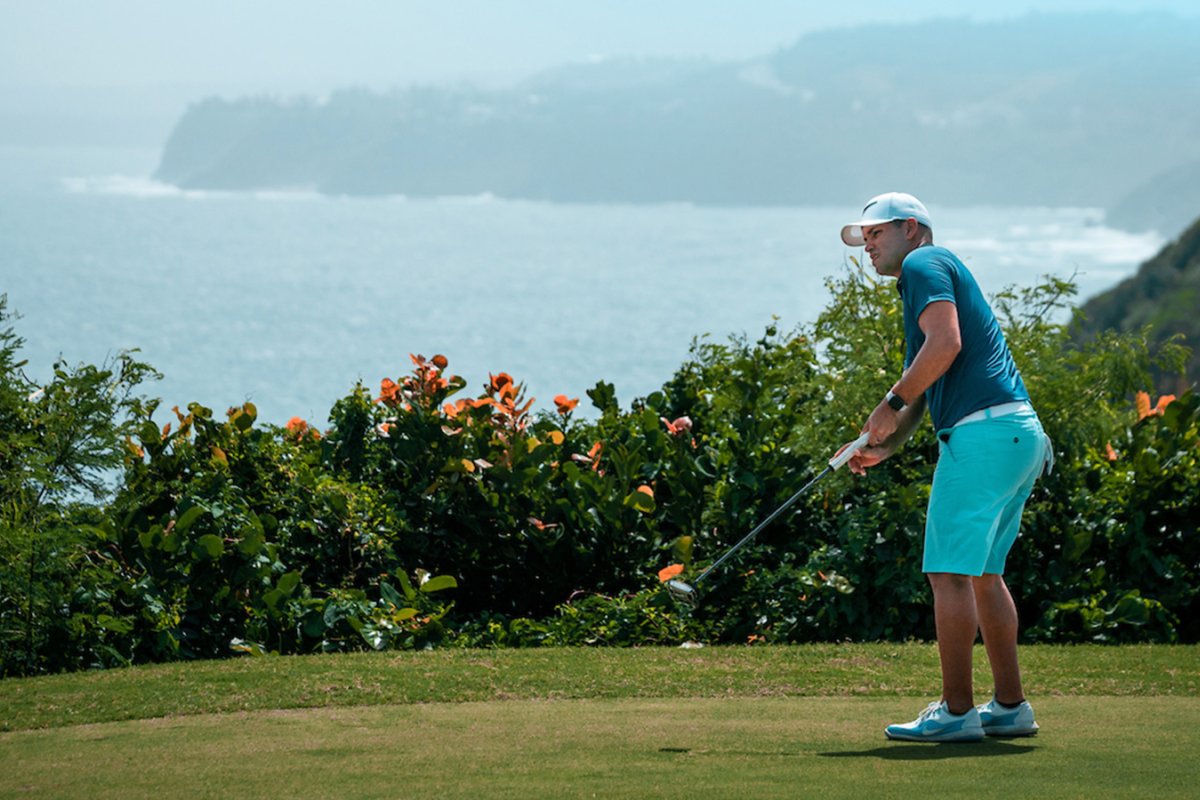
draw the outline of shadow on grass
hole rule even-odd
[[[931,744],[898,742],[866,750],[823,752],[817,755],[832,758],[877,758],[885,760],[910,761],[939,760],[965,758],[1024,755],[1037,749],[1035,745],[993,740],[989,739],[981,742]]]
[[[834,751],[817,753],[818,756],[830,758],[874,758],[899,761],[917,761],[1023,755],[1038,749],[1034,745],[988,739],[982,742],[964,743],[944,743],[938,744],[898,742],[866,750]],[[798,751],[757,751],[679,747],[660,747],[657,752],[665,754],[697,756],[722,755],[777,757],[798,757],[805,754]]]
[[[659,753],[682,755],[702,756],[706,755],[735,756],[789,757],[799,757],[803,753],[796,751],[762,751],[677,747],[663,747],[658,749]]]

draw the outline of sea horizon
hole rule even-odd
[[[685,360],[694,337],[760,336],[769,324],[786,331],[812,323],[829,298],[824,282],[862,252],[843,247],[836,233],[857,209],[828,206],[758,206],[563,204],[480,195],[436,198],[327,196],[311,191],[193,192],[153,181],[157,151],[140,148],[0,148],[0,293],[6,293],[31,376],[48,376],[55,357],[94,364],[133,347],[165,377],[144,391],[163,400],[163,408],[195,401],[218,410],[252,400],[263,420],[281,424],[296,415],[322,425],[333,403],[361,381],[371,390],[411,369],[408,353],[443,354],[474,396],[492,373],[509,372],[547,410],[556,394],[578,397],[601,379],[615,384],[622,406],[661,387]],[[1045,275],[1076,280],[1080,301],[1128,277],[1165,243],[1157,234],[1133,234],[1104,227],[1102,209],[1031,207],[942,207],[926,198],[935,222],[935,238],[960,254],[989,296],[1010,285],[1029,286]]]

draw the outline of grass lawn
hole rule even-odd
[[[954,745],[918,745],[885,741],[882,726],[913,718],[935,692],[937,658],[933,646],[915,644],[634,650],[447,651],[204,662],[0,682],[0,797],[300,796],[307,797],[907,797],[965,791],[984,797],[1195,797],[1200,783],[1200,647],[1029,647],[1023,651],[1028,690],[1043,729],[1037,738]],[[981,662],[976,686],[981,700],[991,685]]]

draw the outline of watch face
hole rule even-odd
[[[903,409],[906,405],[905,401],[899,396],[889,392],[889,395],[887,401],[890,407],[894,410],[899,411]]]

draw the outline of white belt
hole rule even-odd
[[[973,412],[961,418],[951,427],[974,422],[1006,416],[1025,411],[1033,412],[1033,407],[1026,401],[1015,401],[996,405]]]

